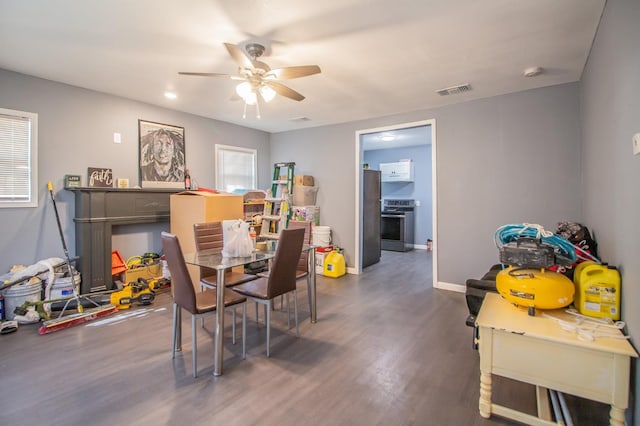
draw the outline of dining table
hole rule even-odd
[[[208,268],[216,271],[217,293],[217,307],[224,307],[225,277],[225,271],[234,267],[245,266],[256,262],[271,261],[276,255],[276,250],[254,251],[250,256],[242,257],[224,257],[220,251],[205,250],[196,252],[184,253],[184,259],[187,264]],[[308,260],[308,270],[307,279],[308,297],[310,312],[310,323],[317,323],[316,294],[315,250],[317,246],[310,244],[304,244],[302,251],[309,251]],[[214,331],[214,376],[220,376],[223,372],[223,346],[224,324],[224,309],[216,309],[216,325]],[[180,345],[181,337],[180,335],[175,344]],[[180,311],[178,311],[178,324],[181,320]]]

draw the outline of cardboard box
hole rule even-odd
[[[295,175],[294,178],[294,185],[305,186],[314,186],[314,180],[313,176],[307,175]]]
[[[324,275],[324,261],[326,256],[334,249],[333,245],[323,247],[317,247],[316,250],[315,260],[316,266],[316,274]]]
[[[158,262],[158,263],[146,265],[142,265],[135,267],[131,268],[127,270],[121,274],[123,283],[126,284],[134,282],[137,282],[138,278],[142,278],[146,279],[157,278],[162,277],[162,264]]]
[[[194,223],[201,223],[243,218],[243,196],[238,194],[218,193],[213,193],[206,191],[185,191],[170,195],[170,232],[178,237],[183,253],[195,252],[195,240],[193,228]],[[187,265],[195,288],[199,292],[199,267]]]
[[[319,214],[320,216],[320,207],[316,206],[292,206],[292,215],[291,220],[296,221],[306,221],[311,222],[315,225],[320,225]]]
[[[306,186],[293,186],[293,199],[292,205],[297,206],[311,206],[316,204],[316,198],[318,187]]]

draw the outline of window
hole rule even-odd
[[[227,192],[231,192],[237,189],[255,189],[257,186],[256,175],[257,177],[257,150],[223,145],[215,145],[215,151],[216,173],[216,189]]]
[[[0,108],[0,207],[37,207],[37,114]]]

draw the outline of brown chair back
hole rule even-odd
[[[218,221],[213,222],[199,223],[193,224],[196,251],[209,250],[217,253],[221,253],[223,249],[223,233],[222,222]],[[200,278],[217,274],[214,270],[204,267],[200,267]],[[226,273],[232,273],[229,269]]]
[[[171,274],[171,283],[173,290],[174,302],[184,309],[193,314],[197,314],[195,291],[182,252],[178,239],[175,235],[166,232],[162,232],[161,236],[164,254]]]
[[[217,252],[222,252],[223,248],[223,233],[222,224],[219,220],[215,222],[197,223],[193,225],[195,240],[195,247],[197,251],[210,250]]]
[[[301,254],[304,238],[305,229],[285,229],[281,232],[277,246],[275,256],[272,262],[268,279],[267,297],[270,299],[294,290],[296,287],[296,268]]]
[[[287,228],[290,229],[295,229],[302,228],[305,230],[303,244],[312,244],[312,222],[308,221],[290,221]],[[297,265],[297,271],[309,272],[308,267],[308,251],[302,252]]]

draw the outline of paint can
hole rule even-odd
[[[48,300],[62,299],[69,298],[74,296],[74,289],[77,293],[78,291],[81,280],[80,273],[74,273],[73,284],[70,277],[56,277],[50,289],[50,294]]]
[[[21,306],[26,302],[37,302],[41,301],[41,296],[42,282],[38,280],[34,282],[28,282],[14,286],[4,290],[4,300],[5,320],[13,320],[15,316],[14,309]]]

